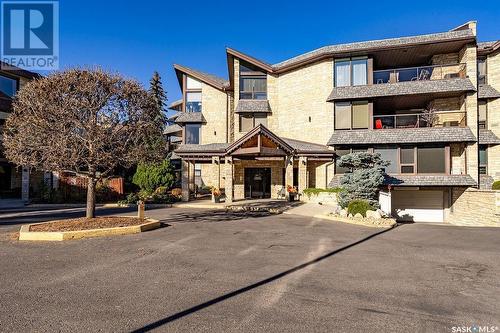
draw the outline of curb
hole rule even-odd
[[[33,232],[29,230],[32,225],[39,225],[51,222],[46,222],[23,225],[20,230],[19,239],[21,241],[61,241],[75,239],[121,235],[133,234],[155,229],[160,227],[160,221],[158,220],[147,218],[147,222],[143,224],[134,226],[93,229],[73,231],[51,232]],[[123,216],[127,218],[132,216]]]
[[[336,217],[326,215],[319,214],[312,217],[322,219],[333,221],[346,223],[354,225],[361,226],[376,228],[391,228],[397,224],[395,220],[394,223],[390,225],[377,225],[366,223],[359,223],[354,220],[348,218]]]

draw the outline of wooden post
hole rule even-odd
[[[138,218],[143,219],[145,218],[145,205],[143,201],[141,199],[138,203]]]

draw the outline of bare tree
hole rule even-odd
[[[95,217],[95,186],[99,180],[110,176],[118,166],[127,167],[142,161],[155,161],[164,154],[158,151],[161,147],[150,146],[148,138],[158,135],[158,128],[152,119],[154,104],[150,95],[135,81],[127,80],[116,74],[111,74],[99,69],[69,69],[28,83],[19,91],[13,104],[13,112],[7,121],[4,141],[6,157],[16,164],[43,170],[71,171],[88,179],[86,217],[91,218]]]
[[[437,123],[438,119],[439,119],[437,114],[436,113],[436,109],[430,104],[429,104],[426,109],[425,108],[420,116],[420,117],[425,123],[427,127],[432,127]]]

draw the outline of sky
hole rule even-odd
[[[270,63],[276,63],[322,46],[341,43],[415,35],[447,31],[470,20],[478,20],[478,41],[500,40],[500,1],[387,1],[381,0],[365,2],[361,1],[263,1],[259,0],[247,1],[166,1],[60,0],[60,69],[76,66],[97,66],[136,79],[147,87],[154,71],[159,71],[170,103],[180,97],[180,90],[172,65],[176,63],[227,78],[225,47],[233,48]]]

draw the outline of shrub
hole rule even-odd
[[[338,193],[342,191],[343,189],[339,187],[334,187],[336,188],[329,188],[325,189],[319,188],[308,188],[303,190],[303,193],[308,196],[309,199],[312,195],[317,195],[320,193]]]
[[[170,188],[173,184],[175,180],[174,172],[169,160],[165,160],[158,164],[138,164],[136,172],[133,177],[133,183],[139,186],[141,190],[146,192],[150,194],[159,187],[165,187]]]
[[[341,186],[346,191],[341,191],[339,195],[339,203],[344,209],[352,200],[359,199],[363,199],[368,201],[371,206],[378,207],[378,195],[379,187],[383,184],[384,178],[384,167],[390,163],[381,159],[380,154],[374,154],[366,152],[359,152],[342,156],[338,162],[338,166],[349,169],[342,177],[340,181]]]
[[[139,197],[137,193],[131,193],[128,195],[127,196],[125,200],[125,203],[130,204],[135,204],[139,201]]]
[[[496,181],[495,181],[492,186],[492,189],[495,190],[500,190],[500,180]]]
[[[375,208],[366,200],[356,199],[358,200],[353,200],[348,204],[347,209],[348,213],[353,215],[353,216],[359,213],[364,217],[366,217],[366,211],[368,210],[372,210]]]

